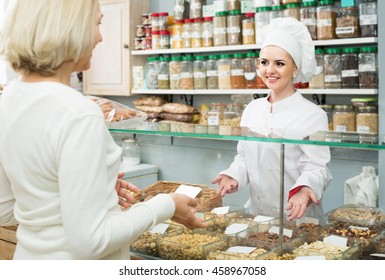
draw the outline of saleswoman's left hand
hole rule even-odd
[[[115,188],[119,198],[119,204],[123,209],[127,209],[132,203],[135,199],[134,195],[130,192],[132,192],[136,193],[139,192],[139,188],[133,184],[130,183],[121,179],[124,175],[124,173],[119,173]]]
[[[296,218],[302,218],[305,213],[308,206],[312,203],[317,204],[318,206],[319,202],[315,195],[313,190],[309,187],[305,186],[302,186],[300,190],[290,197],[286,210],[288,210],[288,217],[292,220]]]

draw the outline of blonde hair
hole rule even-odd
[[[93,47],[94,28],[96,28],[95,18],[98,5],[98,0],[14,0],[9,3],[2,30],[0,32],[0,55],[3,55],[9,62],[15,71],[25,74],[36,73],[45,76],[50,76],[56,73],[57,69],[65,62],[71,61],[76,62],[86,55]]]

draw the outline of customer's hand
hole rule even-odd
[[[217,191],[217,193],[221,195],[223,197],[227,194],[235,192],[238,190],[238,181],[227,175],[221,174],[212,180],[214,181],[210,182],[213,184],[217,184],[218,182],[219,188]]]
[[[130,183],[120,179],[124,177],[124,173],[121,172],[118,174],[118,178],[115,187],[117,193],[119,198],[119,204],[123,209],[127,209],[132,203],[135,199],[134,195],[130,192],[135,192],[133,193],[139,192],[139,188],[133,184]]]
[[[203,220],[195,216],[196,211],[195,208],[197,204],[197,200],[191,198],[183,194],[171,193],[171,195],[175,203],[175,211],[174,216],[170,219],[185,226],[189,229],[202,228],[208,227],[203,221]]]
[[[287,210],[289,210],[288,217],[292,220],[296,218],[300,219],[301,218],[302,218],[305,213],[308,206],[312,203],[316,204],[318,206],[319,202],[315,195],[313,190],[310,187],[304,186],[288,200],[288,205],[286,209]]]

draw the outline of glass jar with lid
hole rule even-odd
[[[158,31],[160,30],[159,25],[159,13],[152,13],[151,16],[151,25],[152,31]]]
[[[206,69],[205,60],[206,60],[205,56],[200,56],[200,55],[194,57],[193,67],[194,85],[194,89],[205,89],[207,88],[206,83]]]
[[[159,63],[158,82],[158,88],[161,89],[170,89],[169,69],[169,65],[170,57],[164,56],[166,57],[160,57],[159,59]]]
[[[179,56],[174,56],[170,58],[169,67],[170,85],[170,89],[177,90],[181,89],[180,85],[182,70],[182,58]]]
[[[190,90],[194,89],[193,76],[193,57],[189,55],[187,55],[182,57],[182,64],[180,85],[180,89],[189,90]]]
[[[330,89],[339,89],[342,87],[341,82],[341,55],[342,49],[340,48],[328,48],[326,49],[326,53],[324,56],[324,60],[325,82],[325,88]]]
[[[166,30],[161,30],[160,32],[159,30],[160,36],[160,49],[169,49],[170,47],[170,32]]]
[[[145,81],[147,89],[158,89],[158,83],[159,63],[159,58],[157,57],[149,57],[145,66]]]
[[[361,47],[359,55],[359,88],[378,88],[378,70],[377,51],[377,47]]]
[[[183,20],[184,18],[185,7],[184,6],[184,0],[175,0],[174,5],[173,13],[174,15],[175,20]]]
[[[182,20],[175,20],[175,24],[173,25],[172,32],[172,48],[174,49],[178,49],[183,47],[182,34],[182,29],[184,21]]]
[[[182,47],[185,48],[191,48],[191,40],[192,32],[191,27],[192,23],[192,19],[185,19],[183,24],[182,27]]]
[[[316,48],[315,51],[316,66],[316,70],[313,77],[309,83],[309,87],[315,89],[321,89],[325,88],[325,81],[324,62],[324,58],[325,50],[321,48]]]
[[[258,88],[257,81],[257,53],[253,52],[248,52],[245,59],[244,60],[244,67],[245,87],[247,89],[254,89]]]
[[[213,17],[206,17],[203,19],[202,28],[202,47],[209,47],[213,46]]]
[[[352,105],[336,105],[334,106],[333,119],[333,127],[334,131],[343,132],[355,132],[356,130],[356,114]]]
[[[193,48],[197,48],[202,47],[202,18],[194,18],[191,27],[191,47]]]
[[[333,130],[333,119],[334,105],[330,104],[321,104],[323,105],[318,105],[326,112],[328,119],[328,130],[331,131]]]
[[[161,48],[160,41],[160,31],[152,31],[151,37],[152,43],[152,49],[156,50]]]
[[[202,17],[202,0],[190,0],[190,17],[191,19],[200,18]]]
[[[241,10],[241,1],[239,0],[227,0],[227,11],[237,10]]]
[[[306,25],[308,29],[312,39],[315,40],[317,39],[317,19],[316,12],[317,2],[313,1],[309,2],[303,2],[300,11],[300,21]]]
[[[218,127],[223,120],[225,107],[225,104],[221,103],[212,103],[210,107],[210,111],[208,113],[208,125],[210,126],[214,126]]]
[[[343,52],[341,55],[341,74],[342,88],[359,88],[358,62],[358,58],[359,48],[353,48],[355,47],[351,48],[343,48]]]
[[[317,39],[320,40],[335,39],[336,37],[335,31],[336,25],[336,16],[337,16],[334,0],[321,0],[319,1],[319,5],[317,8]]]
[[[360,106],[357,108],[356,121],[356,131],[360,133],[378,133],[378,110],[377,106]]]
[[[242,19],[240,10],[231,10],[227,18],[227,44],[230,45],[237,45],[242,44],[241,25]]]
[[[136,165],[140,164],[141,159],[140,154],[140,149],[136,139],[130,138],[125,138],[124,140],[123,138],[122,151],[122,165],[129,166]]]
[[[245,17],[242,21],[242,42],[244,45],[249,44],[255,44],[255,25],[254,21],[255,13],[247,13],[246,12]]]
[[[335,30],[337,38],[345,38],[360,37],[360,33],[359,16],[358,7],[352,6],[348,6],[350,7],[341,7],[339,10],[336,20],[336,30]]]
[[[217,55],[210,55],[209,54],[208,59],[206,62],[206,75],[207,79],[206,83],[207,85],[207,89],[218,89],[218,70],[217,61],[219,58],[219,56]]]
[[[361,36],[364,37],[375,37],[379,36],[377,31],[378,25],[377,20],[378,22],[377,9],[377,1],[375,0],[361,0],[361,2],[359,5],[359,19],[361,32]]]
[[[283,12],[283,17],[292,17],[300,21],[301,19],[301,12],[300,14],[301,5],[298,3],[290,3],[292,4],[287,4],[285,5],[285,9]]]
[[[242,53],[234,53],[233,56],[231,60],[231,88],[234,89],[244,89],[245,87],[244,66],[244,61],[245,55]]]
[[[261,43],[263,42],[262,33],[257,31],[262,30],[262,28],[269,24],[269,16],[271,9],[271,7],[261,7],[257,9],[255,15],[255,19],[256,39],[256,43]]]
[[[159,30],[167,30],[168,28],[167,24],[169,13],[167,12],[161,12],[157,15],[159,16],[158,19]]]
[[[285,10],[285,6],[283,5],[275,5],[271,7],[271,11],[269,13],[269,22],[276,18],[283,17],[283,11]]]
[[[228,54],[221,54],[220,57],[217,62],[218,72],[218,88],[221,89],[231,89],[231,61],[232,55]]]
[[[238,135],[238,130],[239,132],[242,111],[242,107],[241,104],[235,103],[229,103],[231,104],[227,104],[224,114],[223,120],[219,128],[219,134],[226,135]]]
[[[226,12],[217,12],[213,20],[213,28],[214,46],[226,46],[227,44],[227,19],[228,13]]]

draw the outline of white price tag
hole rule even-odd
[[[257,247],[241,246],[234,246],[229,248],[228,247],[227,252],[236,253],[250,253],[257,249]]]
[[[364,231],[366,231],[370,229],[367,227],[351,226],[349,226],[349,229],[356,229]]]
[[[275,226],[274,226],[270,228],[268,232],[271,233],[279,234],[279,227]],[[286,229],[284,227],[283,231],[283,235],[285,235],[289,237],[290,239],[292,236],[292,230]]]
[[[241,224],[235,223],[230,225],[226,228],[225,233],[227,235],[233,235],[242,231],[246,230],[248,227],[248,225],[246,224]]]
[[[295,260],[326,260],[325,256],[320,255],[318,256],[299,256],[294,259]]]
[[[338,247],[342,247],[347,246],[347,241],[349,240],[345,237],[338,236],[334,235],[330,235],[330,236],[324,238],[323,240],[324,242]]]
[[[267,223],[275,219],[273,218],[275,217],[260,215],[258,215],[254,217],[253,221],[261,223]]]
[[[196,197],[199,193],[201,190],[201,188],[197,187],[190,186],[186,185],[180,185],[175,192],[175,193],[184,194],[192,198],[196,198]]]
[[[210,212],[215,213],[219,215],[221,214],[225,214],[229,213],[229,211],[230,207],[228,206],[226,207],[217,207],[211,210]]]
[[[163,234],[165,233],[169,226],[169,224],[162,223],[157,225],[156,225],[152,228],[149,230],[149,232],[154,234],[158,233]]]

